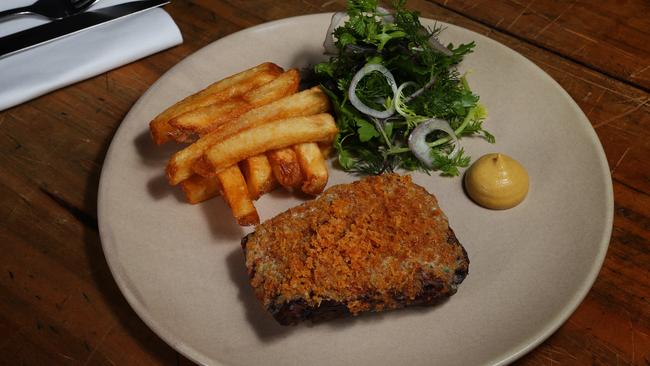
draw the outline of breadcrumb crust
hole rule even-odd
[[[449,230],[447,218],[438,206],[436,198],[421,187],[411,182],[410,176],[400,176],[395,173],[365,178],[351,184],[334,186],[324,192],[318,199],[293,208],[259,225],[246,242],[246,263],[256,295],[266,308],[296,300],[304,301],[308,306],[317,308],[324,299],[345,303],[352,314],[370,310],[382,310],[400,307],[416,298],[431,283],[450,284],[460,261],[466,260],[462,246],[449,244]],[[455,292],[455,286],[441,286],[442,296],[449,296]]]

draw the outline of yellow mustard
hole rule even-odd
[[[484,155],[479,159],[469,168],[465,174],[464,181],[466,190],[469,195],[477,204],[490,209],[508,209],[514,207],[523,201],[528,192],[529,186],[529,177],[524,167],[518,162],[505,154],[497,153],[493,153]]]

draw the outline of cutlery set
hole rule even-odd
[[[0,59],[5,57],[79,32],[94,27],[153,8],[167,4],[170,0],[144,0],[128,2],[90,11],[86,11],[89,7],[98,2],[98,0],[39,0],[28,6],[0,11],[0,28],[3,23],[14,17],[29,14],[36,14],[53,20],[45,24],[14,33],[0,38]]]
[[[39,0],[28,6],[10,9],[0,12],[0,22],[4,19],[12,16],[28,14],[37,14],[52,19],[59,19],[73,15],[84,11],[98,0]]]

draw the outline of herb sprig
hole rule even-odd
[[[454,176],[459,174],[459,168],[468,166],[470,160],[462,148],[454,157],[447,156],[453,148],[447,135],[435,132],[426,137],[431,150],[432,165],[427,166],[417,159],[409,149],[407,141],[410,134],[420,123],[431,118],[439,118],[447,121],[458,137],[478,135],[490,142],[494,142],[494,137],[482,127],[487,114],[485,109],[479,102],[479,96],[472,92],[465,77],[459,73],[456,67],[466,55],[472,52],[475,46],[474,42],[456,46],[448,44],[449,55],[439,51],[429,43],[431,38],[437,39],[442,27],[426,28],[420,23],[419,13],[405,9],[405,0],[394,2],[394,14],[388,14],[378,6],[378,0],[349,0],[347,10],[349,20],[334,30],[335,43],[338,53],[327,61],[316,65],[314,70],[322,88],[330,98],[334,107],[338,126],[340,131],[334,143],[340,165],[347,171],[365,174],[378,174],[400,168],[425,171],[437,170],[443,175]],[[353,106],[348,97],[348,90],[355,74],[367,63],[381,64],[390,70],[398,85],[409,82],[402,99],[398,101],[401,113],[382,120],[363,114]],[[372,72],[364,77],[357,86],[356,95],[364,104],[373,109],[384,110],[394,101],[394,92],[380,72]],[[414,98],[407,97],[415,91],[424,88],[422,92]]]

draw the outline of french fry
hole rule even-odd
[[[297,156],[295,151],[289,147],[268,151],[266,154],[270,163],[274,176],[281,185],[287,188],[295,188],[300,186],[303,178]]]
[[[206,150],[216,143],[243,130],[284,118],[307,116],[327,111],[329,107],[328,99],[321,89],[316,87],[286,97],[258,108],[249,111],[230,123],[224,125],[202,137],[192,144],[174,154],[168,163],[166,171],[170,184],[175,185],[188,178],[193,174],[193,166]]]
[[[332,141],[338,130],[331,114],[323,113],[315,115],[278,120],[250,128],[228,137],[216,143],[208,149],[194,168],[195,172],[204,176],[210,176],[223,170],[249,157],[261,154],[266,151],[279,149],[301,143],[308,142]]]
[[[198,175],[194,175],[180,183],[180,185],[189,203],[196,204],[210,199],[219,195],[221,189],[219,181],[216,177],[203,177]]]
[[[259,216],[250,198],[247,186],[241,171],[237,165],[233,165],[223,170],[217,174],[217,178],[221,185],[223,195],[239,225],[246,226],[257,224],[259,223]]]
[[[155,143],[159,145],[169,140],[174,133],[174,128],[168,123],[171,119],[195,109],[242,95],[259,86],[268,83],[282,73],[283,69],[272,63],[267,62],[216,82],[196,93],[187,97],[168,108],[156,117],[150,123],[150,132]]]
[[[300,75],[298,69],[289,69],[272,81],[257,88],[243,95],[242,99],[256,107],[268,104],[289,95],[291,95],[297,92],[300,84]]]
[[[170,120],[169,123],[171,130],[175,130],[181,135],[202,135],[217,127],[235,119],[246,112],[253,108],[251,104],[238,97],[223,102],[201,107],[183,114]],[[179,139],[173,136],[171,138]]]
[[[301,190],[307,194],[316,195],[320,194],[326,186],[328,179],[328,170],[324,159],[318,144],[311,142],[305,143],[294,145],[293,148],[296,153],[297,157],[304,179],[302,182]]]
[[[264,194],[271,191],[277,187],[278,183],[273,174],[272,168],[266,155],[262,154],[245,159],[239,164],[246,181],[251,199],[256,200]]]
[[[170,140],[172,135],[175,129],[169,124],[167,120],[156,118],[150,122],[149,126],[152,139],[156,145],[160,145]]]
[[[297,69],[291,69],[277,77],[277,78],[246,93],[239,98],[226,100],[226,101],[198,108],[180,115],[170,120],[169,124],[174,128],[189,134],[198,134],[203,135],[236,118],[243,114],[249,110],[269,103],[295,93],[299,87],[300,77]]]

